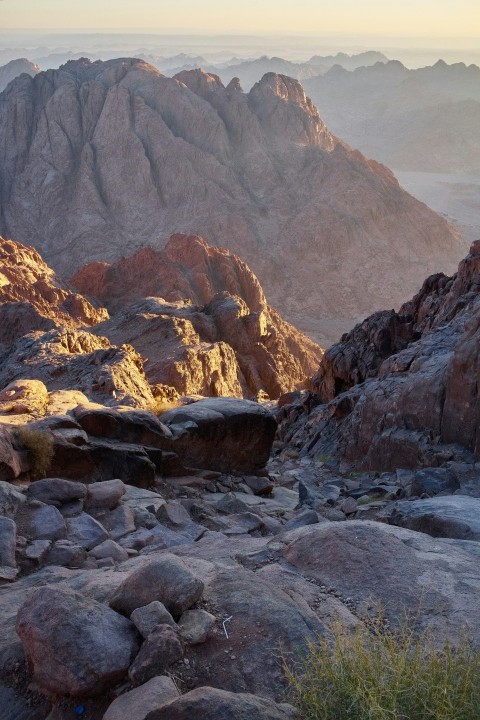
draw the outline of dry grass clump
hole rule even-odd
[[[163,399],[158,399],[148,405],[146,409],[153,413],[158,417],[167,411],[182,406],[181,402],[176,400],[174,401],[167,401]]]
[[[387,630],[380,615],[369,627],[363,624],[352,633],[339,625],[333,629],[333,640],[320,639],[318,644],[310,643],[307,654],[294,667],[286,664],[286,673],[294,701],[301,710],[304,720],[480,720],[480,652],[474,650],[467,637],[463,637],[455,649],[448,641],[441,652],[435,649],[430,633],[417,634],[408,617],[397,632]]]
[[[18,441],[27,452],[32,475],[41,477],[46,475],[51,465],[54,456],[53,439],[50,434],[39,430],[32,430],[24,427],[16,430],[16,434]]]

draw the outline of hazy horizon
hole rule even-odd
[[[480,6],[470,0],[422,0],[405,0],[401,3],[386,2],[382,0],[365,0],[362,4],[355,0],[339,0],[334,4],[320,3],[316,0],[303,0],[300,6],[290,0],[244,0],[240,10],[219,0],[205,0],[200,4],[195,0],[179,0],[175,3],[166,3],[155,0],[137,0],[134,5],[128,0],[84,0],[80,3],[61,3],[56,0],[0,0],[0,28],[7,29],[27,28],[31,29],[92,30],[116,30],[132,32],[144,29],[166,32],[247,33],[269,34],[274,33],[341,34],[426,37],[472,38],[472,28],[480,28]]]

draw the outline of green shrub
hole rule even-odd
[[[474,650],[465,635],[455,647],[446,642],[442,652],[435,650],[431,635],[427,633],[418,635],[407,618],[398,632],[389,631],[380,617],[369,627],[363,624],[353,632],[339,626],[333,628],[333,640],[320,639],[318,644],[310,643],[307,654],[293,666],[289,664],[284,665],[294,701],[300,709],[305,720],[480,720],[480,653]]]
[[[16,431],[19,442],[27,452],[31,470],[31,474],[35,476],[45,476],[51,465],[54,453],[52,436],[48,433],[37,430],[33,430],[23,427]]]

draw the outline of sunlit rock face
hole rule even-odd
[[[378,307],[400,305],[429,272],[452,271],[463,253],[461,240],[446,222],[402,190],[389,170],[353,151],[330,133],[298,81],[269,72],[246,94],[235,81],[225,87],[217,77],[196,69],[169,79],[141,60],[125,59],[105,62],[75,61],[31,78],[23,74],[0,96],[0,191],[2,195],[1,232],[22,242],[35,245],[54,268],[68,276],[90,261],[113,261],[144,246],[163,247],[173,232],[197,233],[240,254],[256,273],[269,299],[288,320],[321,340],[337,340],[340,332]]]
[[[196,236],[174,235],[161,252],[146,248],[113,264],[95,262],[83,267],[72,279],[73,285],[84,294],[95,297],[109,308],[113,318],[95,327],[94,333],[107,336],[116,345],[128,342],[145,358],[145,370],[151,383],[174,387],[179,394],[224,395],[254,397],[263,392],[273,399],[299,385],[316,370],[322,354],[321,349],[307,337],[287,322],[268,304],[257,278],[240,258],[225,249],[209,246],[205,240]]]

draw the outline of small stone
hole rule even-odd
[[[131,618],[141,635],[146,639],[158,625],[165,624],[169,625],[173,628],[176,628],[176,623],[164,604],[158,601],[154,601],[144,607],[140,607],[133,611]]]
[[[68,539],[81,546],[86,550],[90,550],[97,545],[101,543],[108,538],[108,534],[103,526],[89,514],[82,512],[79,516],[72,518],[66,520],[68,535]]]
[[[164,673],[167,668],[182,658],[184,653],[182,644],[175,630],[168,625],[163,624],[157,627],[143,644],[139,652],[129,670],[129,678],[134,685],[140,685],[146,682],[155,676]]]
[[[52,544],[52,542],[48,540],[36,540],[30,545],[26,548],[24,556],[28,559],[33,561],[39,564],[45,559]]]
[[[94,483],[88,486],[87,496],[85,504],[86,508],[106,509],[111,510],[117,507],[125,493],[126,487],[124,483],[119,479],[114,479],[101,482]]]
[[[209,633],[213,627],[216,621],[216,617],[202,609],[188,610],[182,615],[178,623],[179,631],[182,636],[189,645],[196,645],[205,642]]]
[[[358,505],[357,501],[352,497],[348,497],[344,500],[343,500],[340,506],[341,511],[346,515],[354,514],[358,510]]]
[[[128,559],[128,555],[127,551],[112,539],[108,539],[95,547],[90,551],[90,555],[99,560],[109,558],[116,562],[122,562]]]
[[[167,676],[158,676],[153,678],[146,683],[132,690],[121,695],[112,702],[103,717],[103,720],[146,720],[147,716],[161,706],[175,699],[180,694],[171,678]]]

